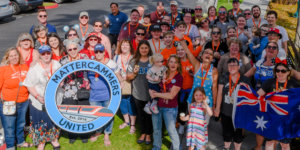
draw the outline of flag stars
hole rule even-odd
[[[269,121],[265,121],[264,118],[264,116],[261,117],[261,118],[257,116],[256,115],[257,120],[254,120],[255,124],[256,122],[257,124],[256,128],[261,128],[262,132],[266,127],[265,124]]]

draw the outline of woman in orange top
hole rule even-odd
[[[4,129],[6,145],[7,145],[7,149],[15,149],[15,143],[19,147],[29,147],[33,145],[25,142],[24,135],[25,115],[29,104],[28,97],[28,91],[26,87],[21,85],[27,74],[28,66],[22,63],[21,55],[17,49],[14,47],[8,49],[4,56],[2,63],[3,66],[0,69],[1,74],[0,75],[0,83],[1,99],[4,101],[16,101],[16,111],[15,115],[5,115],[1,112],[3,112],[3,102],[0,103],[0,112],[2,124]]]
[[[19,35],[16,45],[17,49],[22,57],[20,58],[29,68],[31,64],[35,64],[39,59],[39,54],[34,48],[34,43],[32,37],[29,33],[23,33]]]
[[[59,61],[62,57],[66,55],[66,51],[62,41],[58,35],[56,34],[58,33],[51,33],[48,35],[47,44],[51,47],[52,53],[52,57],[50,57],[54,60]]]

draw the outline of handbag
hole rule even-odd
[[[90,91],[84,88],[80,89],[77,91],[77,97],[79,101],[84,100],[89,100],[90,95]]]
[[[3,104],[3,115],[12,116],[10,115],[15,115],[16,111],[16,101],[8,101],[2,100]],[[20,85],[19,85],[17,94],[16,99],[17,101],[18,97],[20,88]],[[2,93],[1,91],[1,98],[3,98]]]
[[[127,81],[124,81],[122,84],[122,95],[131,95],[132,90],[131,87],[131,82]]]

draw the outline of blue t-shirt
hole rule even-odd
[[[255,65],[256,69],[255,75],[254,73],[255,85],[256,90],[260,89],[263,83],[267,80],[273,78],[273,72],[274,66],[265,66],[263,65],[263,61],[262,60],[258,61]]]
[[[112,14],[111,13],[108,17],[110,22],[109,27],[109,33],[114,34],[119,34],[120,30],[122,25],[127,22],[128,18],[128,16],[124,13],[119,11],[119,13],[115,16]]]
[[[47,23],[46,26],[48,30],[48,34],[53,33],[57,33],[57,31],[55,27],[56,26],[50,25],[52,24]],[[33,35],[33,30],[35,26],[36,25],[33,25],[30,30],[30,34]]]
[[[106,80],[100,75],[96,78],[95,77],[95,72],[88,72],[88,78],[90,82],[90,96],[89,101],[105,101],[110,100],[110,93],[109,86]]]

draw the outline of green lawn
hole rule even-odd
[[[139,144],[136,143],[137,139],[140,135],[138,132],[139,131],[137,128],[136,134],[129,134],[129,127],[125,127],[127,128],[121,130],[119,129],[119,125],[123,123],[123,120],[118,116],[120,115],[116,115],[115,118],[113,128],[113,132],[110,137],[112,145],[108,147],[104,146],[103,140],[104,136],[102,135],[100,136],[96,142],[89,142],[85,144],[82,143],[80,139],[76,139],[78,140],[73,144],[69,144],[69,140],[66,138],[64,132],[63,134],[60,138],[59,141],[61,145],[61,149],[64,150],[100,150],[98,149],[105,150],[150,150],[152,147],[152,143],[151,145]],[[164,134],[163,144],[162,149],[165,150],[169,149],[171,142],[170,138],[168,137],[166,131]],[[52,150],[52,146],[51,144],[47,144],[45,149],[48,150]],[[34,150],[37,148],[20,148],[20,150]],[[26,141],[30,142],[31,141],[29,137],[27,137]]]
[[[218,7],[223,6],[227,8],[227,10],[232,9],[232,0],[229,0],[229,2],[228,4],[228,0],[218,0],[218,3],[217,8],[220,8]],[[244,2],[242,1],[244,0],[240,0],[240,3]]]

